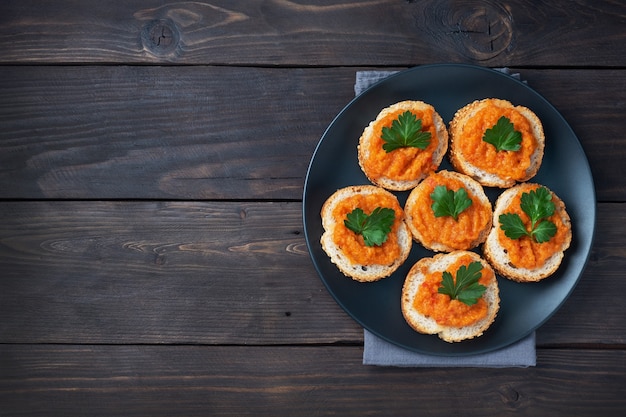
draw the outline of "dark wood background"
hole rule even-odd
[[[626,407],[626,210],[626,123],[626,5],[620,1],[466,1],[212,0],[205,2],[126,1],[122,2],[8,0],[0,4],[0,416],[19,415],[255,415],[430,415],[621,416]],[[435,62],[460,62],[514,69],[561,112],[577,134],[590,162],[597,190],[598,212],[595,241],[587,268],[572,296],[537,333],[537,366],[526,369],[403,369],[362,366],[363,330],[333,301],[314,271],[305,245],[301,215],[303,182],[311,155],[326,126],[352,97],[356,70],[400,69]]]

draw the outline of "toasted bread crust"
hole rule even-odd
[[[541,165],[544,153],[545,143],[545,138],[542,123],[535,113],[523,106],[514,106],[510,101],[499,99],[485,99],[475,101],[458,110],[450,123],[449,129],[450,139],[450,151],[449,155],[450,161],[456,170],[472,177],[485,186],[504,188],[510,187],[519,182],[528,181],[536,175]],[[479,111],[489,105],[494,105],[505,108],[514,108],[528,120],[532,127],[533,135],[537,141],[537,146],[530,158],[530,165],[521,178],[512,178],[504,177],[476,166],[467,161],[458,144],[462,136],[463,126]]]
[[[488,308],[486,316],[477,322],[469,326],[459,327],[446,326],[438,323],[432,318],[422,314],[413,307],[413,301],[421,284],[426,277],[420,272],[425,268],[430,273],[444,271],[461,256],[470,255],[473,261],[480,261],[484,268],[492,270],[491,266],[476,253],[467,251],[456,251],[446,254],[438,254],[431,258],[422,258],[413,266],[407,275],[402,290],[401,307],[404,318],[411,327],[418,332],[426,334],[437,334],[442,340],[451,343],[473,338],[480,336],[488,329],[495,319],[499,308],[500,301],[498,284],[495,277],[482,297],[487,303]]]
[[[428,241],[423,234],[429,228],[434,226],[431,224],[425,224],[420,217],[413,215],[418,207],[419,197],[426,191],[426,183],[423,181],[411,191],[406,201],[404,210],[406,217],[406,221],[414,239],[428,249],[437,252],[451,252],[457,250],[466,250],[474,248],[484,242],[492,226],[492,206],[481,185],[477,181],[466,175],[452,171],[443,170],[431,175],[435,178],[439,176],[454,179],[463,183],[464,187],[474,204],[478,204],[489,211],[489,216],[488,220],[469,244],[463,245],[453,242],[445,242],[443,237],[438,241]]]
[[[358,158],[359,164],[364,173],[370,181],[374,184],[389,190],[398,191],[405,191],[413,188],[430,172],[422,172],[417,176],[409,180],[397,180],[385,176],[375,177],[367,168],[365,161],[371,158],[368,148],[371,141],[375,140],[380,136],[380,132],[375,131],[374,127],[378,121],[399,110],[433,110],[433,121],[437,132],[435,140],[437,140],[437,147],[432,156],[432,166],[437,167],[441,164],[442,160],[448,149],[448,132],[445,123],[439,114],[434,110],[433,106],[421,101],[410,101],[409,100],[396,103],[381,110],[376,119],[370,122],[363,132],[359,140],[358,151]]]
[[[324,231],[321,237],[321,244],[323,249],[343,274],[357,281],[366,282],[376,281],[389,276],[407,259],[412,245],[411,234],[403,218],[396,221],[400,222],[397,231],[397,237],[401,252],[399,257],[395,259],[393,263],[386,265],[362,265],[351,262],[346,256],[341,247],[337,245],[333,238],[334,228],[343,224],[343,219],[335,219],[333,215],[334,209],[338,203],[355,194],[384,194],[392,197],[397,200],[395,196],[388,191],[373,185],[348,186],[338,190],[326,200],[322,207],[321,214]]]
[[[532,183],[524,183],[506,190],[499,196],[495,204],[493,220],[493,226],[485,242],[483,249],[484,256],[493,267],[497,273],[511,280],[519,282],[536,282],[551,276],[559,267],[563,259],[565,250],[569,248],[572,239],[571,224],[570,218],[566,210],[564,202],[557,197],[556,194],[543,185],[552,194],[555,205],[555,212],[561,219],[563,223],[567,228],[566,238],[560,248],[551,256],[546,261],[541,267],[532,269],[517,267],[511,263],[510,259],[504,247],[499,243],[498,234],[500,227],[499,216],[505,212],[509,206],[512,199],[517,195],[534,189],[537,185]]]

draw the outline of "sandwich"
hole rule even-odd
[[[450,142],[450,161],[456,170],[472,177],[485,186],[507,188],[519,183],[527,181],[535,176],[541,165],[544,153],[545,141],[542,123],[535,113],[523,106],[514,106],[511,102],[500,99],[490,98],[472,102],[456,112],[449,126]]]
[[[415,263],[408,273],[402,288],[401,307],[405,320],[415,331],[425,334],[435,334],[444,341],[452,343],[477,337],[483,334],[495,320],[500,304],[498,284],[493,270],[490,265],[475,252],[467,251],[456,251],[450,253],[438,254],[433,257],[421,259]]]
[[[448,148],[448,134],[445,123],[434,107],[421,101],[402,101],[382,109],[375,119],[365,128],[359,140],[358,149],[358,163],[369,181],[376,185],[392,191],[404,191],[414,188],[424,177],[438,168]]]
[[[571,222],[564,203],[556,194],[543,185],[531,183],[524,183],[505,190],[498,198],[495,204],[492,228],[488,235],[483,248],[484,256],[499,274],[509,279],[519,282],[537,282],[552,275],[559,267],[572,239]]]
[[[457,250],[469,250],[484,242],[491,228],[492,222],[492,206],[481,185],[470,177],[453,171],[442,170],[431,174],[410,192],[404,207],[407,224],[415,241],[422,244],[427,249],[438,252],[451,252]]]
[[[407,259],[412,245],[411,234],[405,222],[404,213],[396,196],[383,188],[372,185],[360,185],[342,188],[333,193],[324,203],[321,210],[322,224],[324,231],[321,237],[322,248],[343,274],[357,281],[364,282],[376,281],[389,276]]]

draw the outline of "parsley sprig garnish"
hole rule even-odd
[[[437,185],[429,197],[434,201],[431,206],[435,217],[451,216],[457,221],[459,214],[471,206],[472,201],[468,196],[467,192],[464,188],[460,188],[456,191],[448,189],[445,185]]]
[[[487,288],[483,285],[477,282],[481,277],[482,264],[478,261],[473,261],[468,266],[462,265],[456,272],[456,281],[450,272],[444,270],[441,285],[438,289],[438,293],[448,295],[453,300],[457,300],[465,304],[470,306],[475,304],[485,292]]]
[[[391,128],[385,127],[382,128],[382,138],[384,142],[383,149],[388,153],[399,148],[408,147],[415,147],[423,150],[427,148],[430,143],[431,133],[427,131],[422,132],[422,120],[417,118],[411,111],[406,111],[399,115],[397,119],[393,120]]]
[[[499,216],[500,227],[504,232],[506,236],[512,239],[518,239],[524,236],[532,237],[538,243],[548,242],[557,233],[557,227],[553,222],[546,219],[553,215],[555,211],[555,206],[552,200],[551,193],[544,187],[540,187],[535,190],[522,194],[520,207],[524,213],[526,213],[530,219],[530,230],[527,230],[526,226],[518,214],[510,213],[506,213]]]
[[[506,116],[501,116],[493,127],[486,130],[483,136],[483,141],[491,144],[496,147],[497,151],[505,150],[508,151],[518,151],[521,147],[522,136],[520,132],[515,130],[512,122]]]
[[[351,212],[347,214],[346,219],[344,223],[347,228],[363,237],[365,245],[369,247],[382,245],[387,239],[392,227],[395,217],[395,211],[390,208],[386,208],[376,207],[369,216],[362,209],[356,208]]]

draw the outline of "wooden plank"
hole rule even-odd
[[[622,46],[626,40],[623,29],[625,5],[611,0],[572,3],[568,1],[533,3],[521,0],[508,1],[506,6],[493,2],[482,2],[478,7],[474,2],[445,0],[405,1],[383,0],[336,2],[313,4],[281,0],[213,0],[209,2],[177,2],[167,3],[144,0],[125,1],[114,8],[103,2],[68,0],[42,3],[31,0],[3,1],[0,10],[0,63],[171,63],[237,65],[388,65],[401,66],[432,62],[481,62],[488,65],[575,66],[624,66],[626,62]]]
[[[66,343],[77,338],[96,343],[119,341],[147,343],[244,343],[332,342],[362,333],[328,295],[312,267],[303,237],[300,203],[179,203],[173,202],[119,203],[27,203],[0,203],[0,268],[2,275],[0,282],[0,334],[3,342]],[[333,332],[328,332],[327,322],[338,319]]]
[[[293,416],[329,415],[354,416],[412,416],[425,413],[431,416],[448,416],[458,414],[469,416],[500,415],[538,416],[621,416],[626,404],[622,389],[626,384],[626,352],[622,350],[539,350],[537,367],[522,369],[381,368],[361,365],[362,347],[252,347],[148,346],[0,345],[0,402],[6,415],[42,415],[51,416],[118,415],[122,409],[125,416],[151,415],[222,416],[273,416],[278,414]]]
[[[0,203],[0,312],[0,343],[194,343],[219,344],[362,343],[362,330],[331,298],[313,268],[304,242],[300,203],[216,202],[4,202]],[[538,333],[539,345],[590,344],[623,345],[626,341],[625,305],[622,301],[626,288],[623,272],[626,268],[626,254],[618,242],[626,232],[626,214],[622,204],[604,204],[599,207],[597,233],[603,239],[597,239],[588,266],[576,290],[558,313]]]
[[[349,70],[328,74],[320,70],[231,68],[69,67],[0,67],[0,122],[3,127],[0,133],[0,193],[3,198],[157,198],[163,199],[264,198],[301,198],[303,179],[315,146],[325,127],[353,94],[354,72]]]
[[[300,199],[306,171],[317,142],[332,119],[353,97],[354,73],[361,68],[305,69],[276,69],[208,67],[0,67],[0,180],[0,198],[151,199]],[[626,201],[624,160],[626,155],[620,120],[625,112],[626,90],[614,86],[626,84],[626,70],[527,70],[521,69],[522,76],[561,111],[579,138],[589,158],[600,201]]]

